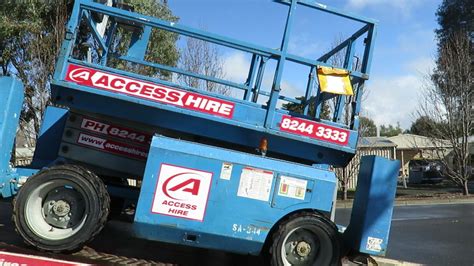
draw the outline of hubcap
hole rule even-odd
[[[306,257],[310,254],[311,250],[311,246],[307,243],[303,241],[302,241],[297,244],[296,249],[297,254],[302,257]]]
[[[318,238],[312,230],[311,226],[303,226],[294,229],[287,235],[282,246],[282,261],[285,266],[294,265],[304,266],[308,265],[314,265],[320,252],[320,244]]]
[[[60,217],[64,217],[65,216],[70,212],[70,206],[67,202],[63,200],[58,200],[60,201],[54,202],[52,209],[54,213],[54,214]]]
[[[56,180],[42,184],[32,191],[27,200],[25,211],[26,221],[31,230],[44,239],[55,240],[63,239],[72,236],[81,229],[87,217],[88,207],[84,192],[69,181],[63,180]]]
[[[54,227],[64,229],[68,228],[73,227],[77,224],[79,217],[83,213],[84,209],[83,199],[80,193],[72,189],[61,187],[63,188],[57,188],[47,194],[46,198],[43,204],[43,213],[45,221],[50,225]]]

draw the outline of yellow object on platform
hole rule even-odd
[[[353,91],[352,86],[350,80],[349,73],[347,70],[335,68],[320,66],[318,69],[318,78],[320,86],[321,91],[328,93],[344,95],[353,95]]]

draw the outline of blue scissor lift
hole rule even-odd
[[[326,265],[338,263],[340,257],[351,250],[376,255],[386,252],[399,163],[374,156],[362,158],[351,223],[344,233],[339,232],[333,221],[337,179],[330,166],[346,166],[356,153],[361,96],[368,78],[376,28],[374,20],[351,15],[310,0],[286,0],[274,1],[289,7],[281,47],[273,49],[225,37],[135,13],[127,6],[116,4],[111,6],[84,0],[76,0],[51,84],[52,105],[47,108],[32,164],[26,168],[14,168],[8,163],[23,97],[22,85],[13,78],[1,78],[0,83],[1,102],[5,107],[0,120],[1,157],[0,166],[0,191],[3,197],[15,195],[13,219],[17,229],[26,242],[42,250],[57,252],[70,252],[80,248],[97,234],[105,224],[112,197],[112,211],[118,203],[135,202],[134,231],[140,238],[255,255],[266,253],[272,265]],[[166,31],[237,50],[250,55],[251,61],[246,82],[240,83],[188,71],[149,60],[147,54],[150,38],[157,31]],[[332,50],[317,59],[304,58],[287,52],[296,9],[304,7],[328,13],[358,22],[362,27]],[[338,67],[350,81],[354,95],[335,94],[322,90],[317,78],[322,68],[332,69],[331,57],[342,53],[344,58],[343,65]],[[281,87],[284,66],[290,63],[306,67],[308,78],[305,96],[297,99],[285,96],[285,88]],[[163,72],[174,73],[225,86],[242,97],[232,97],[185,86],[159,76]],[[265,90],[262,81],[271,61],[276,65],[270,90]],[[321,116],[323,107],[330,102],[335,103],[331,118]],[[283,102],[301,105],[301,112],[292,112],[281,107]],[[357,42],[365,44],[358,65],[354,61]]]

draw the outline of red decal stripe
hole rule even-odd
[[[161,85],[135,79],[98,70],[92,68],[84,67],[72,64],[69,64],[65,80],[81,85],[98,89],[124,94],[135,97],[172,105],[187,109],[231,119],[233,115],[235,107],[234,103],[216,98],[202,95],[197,93],[189,92]]]
[[[30,255],[24,254],[19,254],[7,252],[0,251],[0,265],[10,265],[33,266],[55,266],[78,265],[91,265],[89,264],[84,264],[76,262],[71,262],[62,260],[52,259],[44,257]]]

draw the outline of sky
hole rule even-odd
[[[320,0],[317,2],[348,12],[377,20],[378,24],[377,34],[371,69],[370,78],[366,85],[368,92],[362,107],[362,114],[374,120],[377,125],[399,124],[406,130],[416,118],[416,111],[427,75],[434,66],[434,59],[436,55],[436,44],[434,31],[438,26],[435,13],[442,0]],[[272,48],[279,47],[283,32],[284,21],[288,7],[268,0],[168,0],[169,6],[173,13],[180,18],[178,24],[200,28],[213,33]],[[289,46],[290,53],[311,58],[315,58],[330,49],[337,40],[348,36],[360,28],[362,24],[302,7],[298,7]],[[250,58],[248,54],[229,49],[219,49],[223,61],[226,78],[239,82],[244,82],[248,71]],[[295,97],[302,95],[306,85],[307,72],[295,65],[287,64],[283,75],[282,88],[286,95]],[[270,86],[272,78],[270,74],[273,66],[269,64],[263,86]]]

